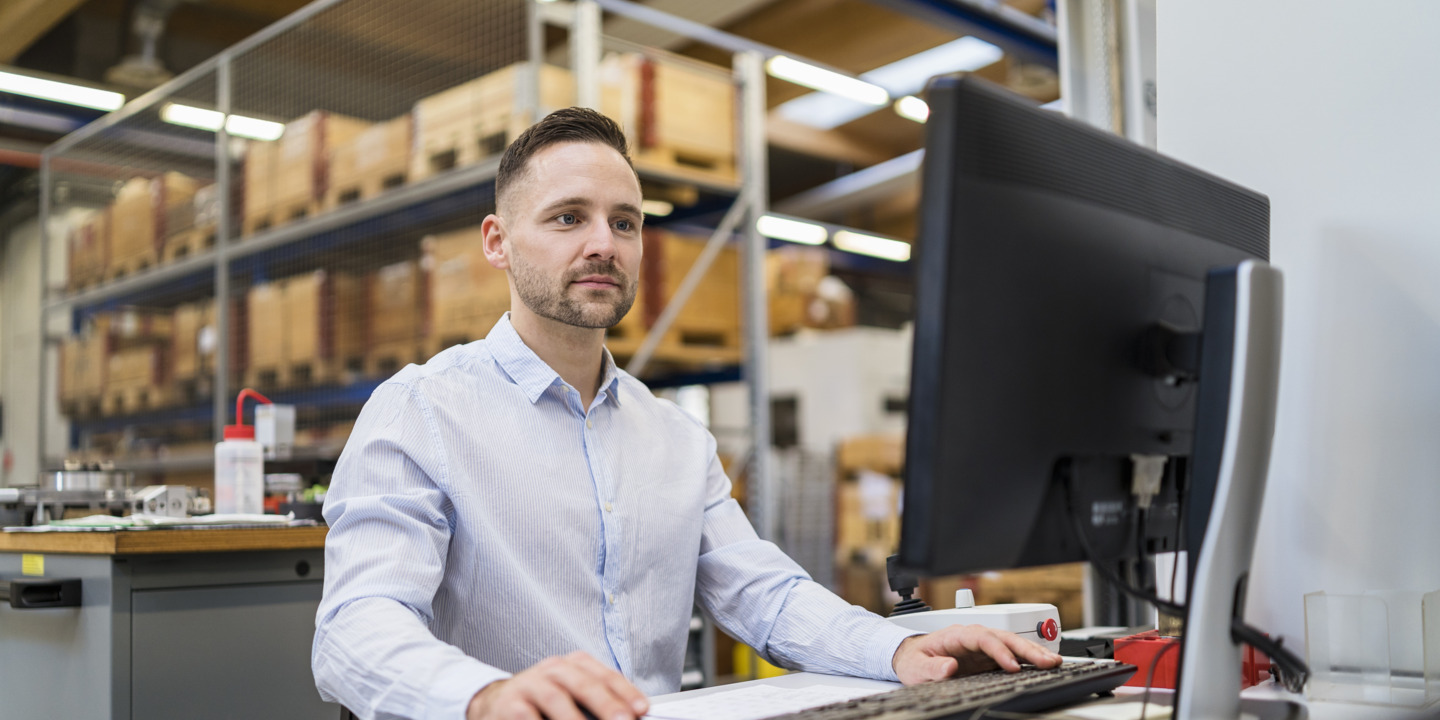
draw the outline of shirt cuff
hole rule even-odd
[[[480,690],[498,680],[509,678],[511,674],[492,667],[472,658],[468,658],[464,661],[454,663],[442,671],[431,685],[423,717],[427,720],[465,720],[469,703]]]
[[[925,634],[921,631],[903,628],[882,618],[867,644],[866,655],[867,671],[870,676],[876,679],[894,682],[900,682],[892,662],[900,644],[905,638]]]

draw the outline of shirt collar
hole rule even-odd
[[[549,387],[565,383],[556,372],[526,345],[515,330],[508,311],[497,322],[486,337],[486,347],[499,365],[522,390],[533,405]],[[599,391],[618,406],[619,373],[609,349],[604,347],[602,363],[603,371]]]

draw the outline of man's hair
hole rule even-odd
[[[496,202],[502,201],[510,187],[523,178],[530,158],[545,147],[562,142],[584,142],[601,144],[616,150],[633,170],[633,164],[628,154],[628,144],[623,131],[618,124],[608,117],[592,109],[579,107],[570,107],[553,112],[521,133],[507,148],[501,158],[496,179]]]

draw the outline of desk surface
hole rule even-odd
[[[261,528],[232,528],[130,530],[106,532],[64,532],[42,533],[24,532],[0,533],[0,552],[58,553],[63,554],[120,555],[254,551],[323,548],[328,527],[320,526],[307,527]]]
[[[888,689],[898,687],[897,683],[811,673],[793,673],[782,676],[658,696],[651,699],[652,704],[660,704],[753,685],[764,685],[795,689],[819,685],[835,687]],[[1435,720],[1440,717],[1440,706],[1424,710],[1327,702],[1301,702],[1306,705],[1310,720]],[[1295,696],[1272,684],[1242,690],[1242,697],[1260,699],[1278,698],[1297,699]],[[1116,695],[1139,694],[1139,688],[1122,687],[1117,690]],[[1169,690],[1157,690],[1157,694],[1169,694]]]

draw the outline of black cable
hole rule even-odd
[[[1069,520],[1085,555],[1091,565],[1100,575],[1123,593],[1133,598],[1152,605],[1171,614],[1183,616],[1184,610],[1183,605],[1161,599],[1153,593],[1149,593],[1131,586],[1123,580],[1111,569],[1099,562],[1084,532],[1082,518],[1079,514],[1074,501],[1073,480],[1073,464],[1070,472],[1065,473],[1064,487]]]
[[[1231,637],[1234,642],[1247,644],[1266,654],[1272,660],[1272,676],[1284,687],[1291,692],[1300,693],[1308,680],[1310,672],[1307,664],[1283,645],[1283,638],[1272,638],[1265,635],[1259,630],[1246,624],[1239,618],[1233,618],[1231,625]]]

